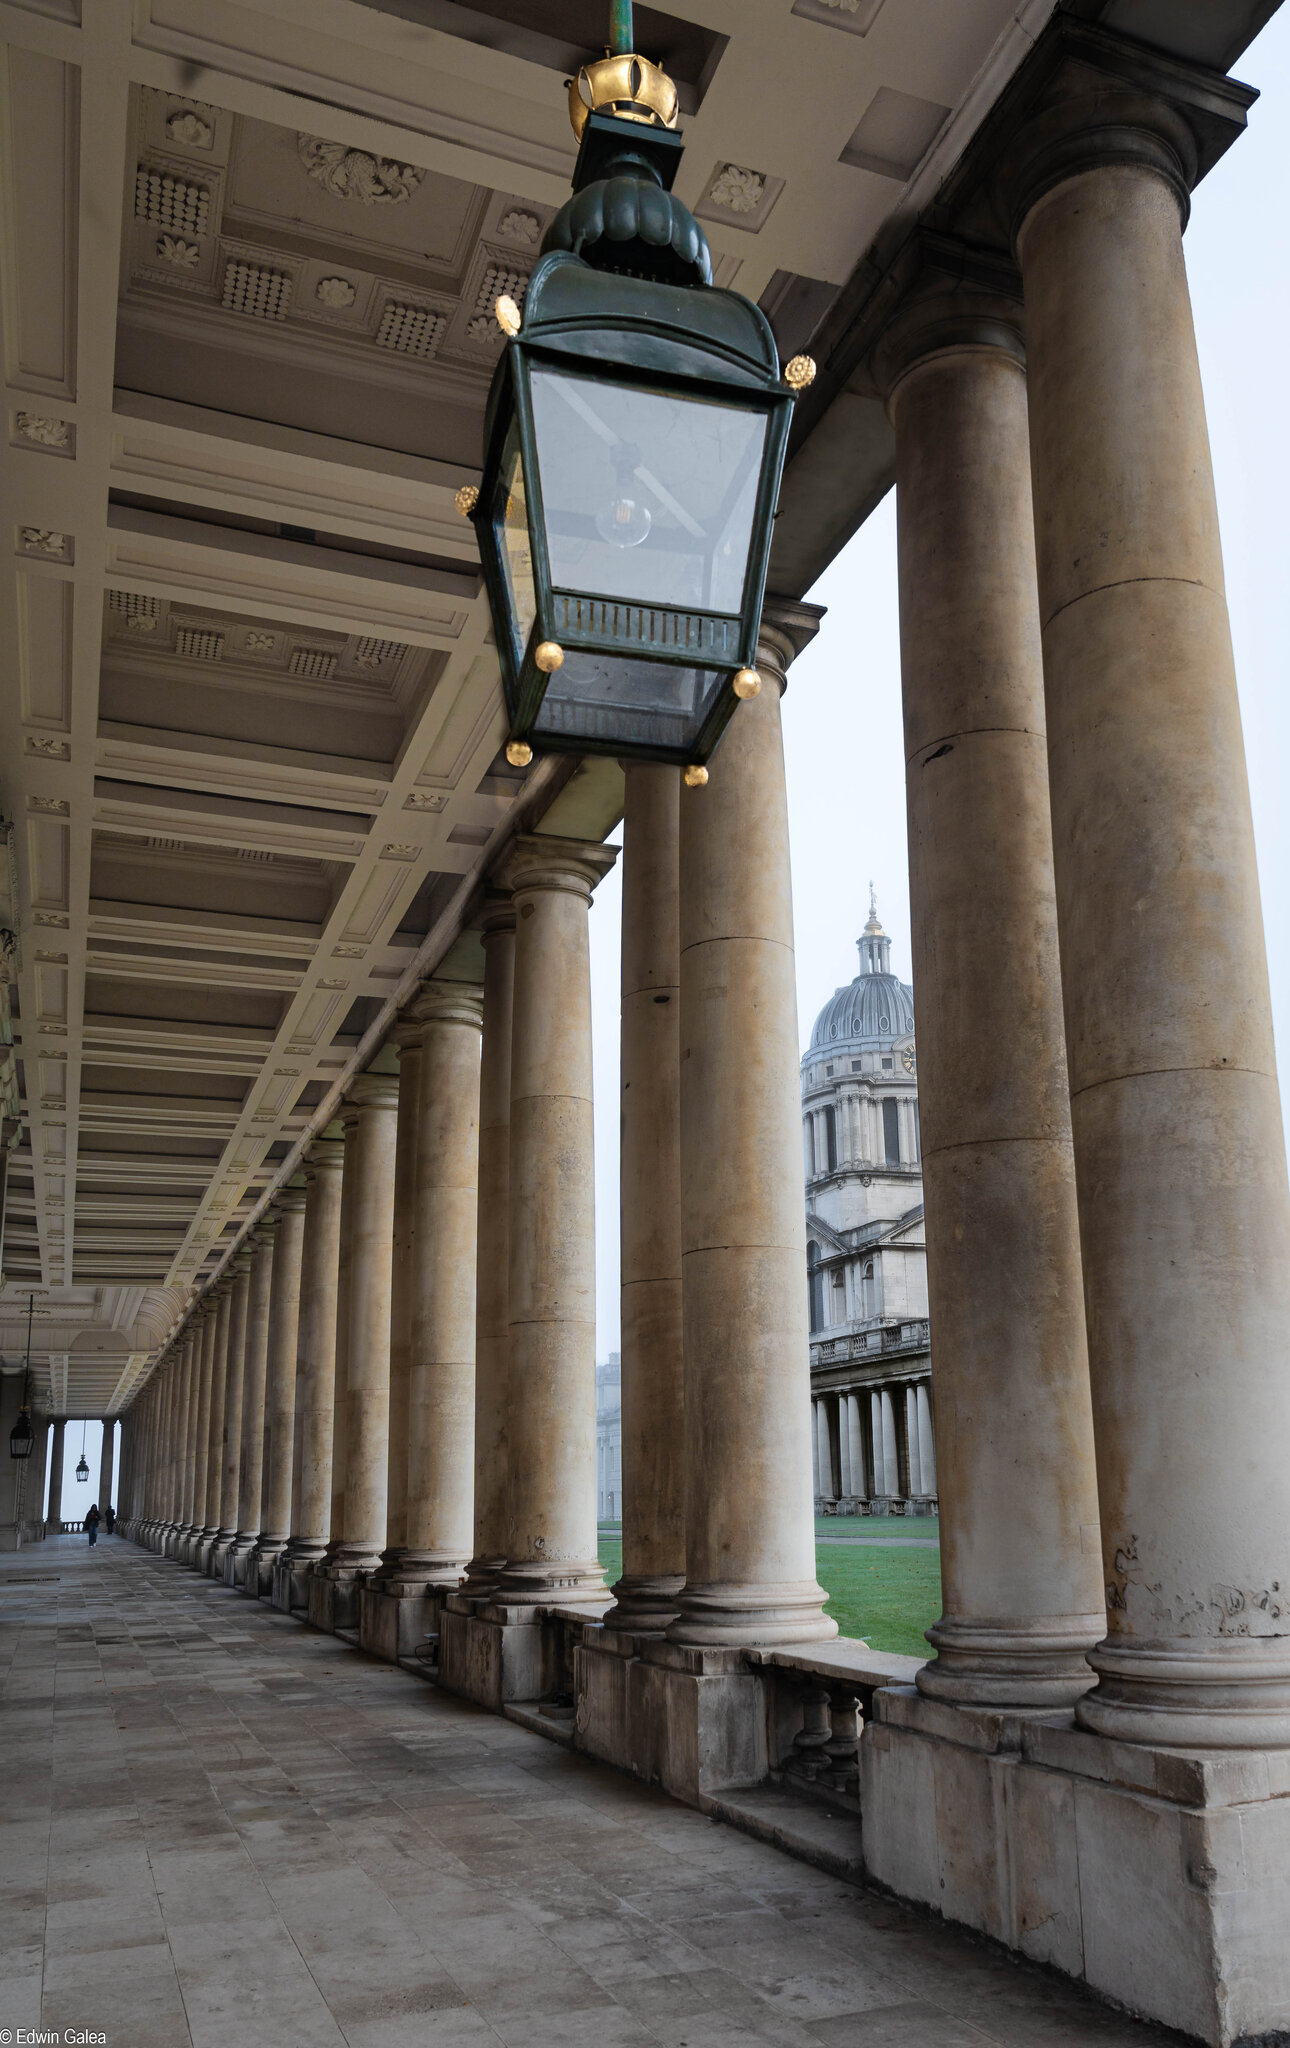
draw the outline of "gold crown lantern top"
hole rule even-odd
[[[569,84],[569,113],[575,134],[580,141],[590,113],[604,111],[623,119],[670,129],[677,125],[678,97],[674,81],[658,66],[634,52],[631,0],[611,0],[611,41],[605,57],[583,66]]]

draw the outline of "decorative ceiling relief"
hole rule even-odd
[[[158,259],[179,269],[194,269],[200,258],[200,248],[198,244],[170,234],[162,234],[156,242],[156,254]]]
[[[18,529],[18,546],[19,552],[38,557],[70,563],[73,557],[73,546],[72,537],[60,531],[34,526],[23,526]]]
[[[766,172],[729,162],[719,162],[711,175],[702,201],[695,209],[696,216],[707,220],[722,222],[754,233],[762,227],[783,188],[784,181]]]
[[[357,295],[354,285],[346,278],[332,274],[319,280],[315,288],[314,296],[321,304],[335,310],[351,307],[354,303]]]
[[[305,173],[338,200],[353,200],[366,206],[399,204],[408,200],[427,175],[424,168],[383,158],[318,137],[298,133],[296,146]]]
[[[211,107],[188,104],[170,114],[166,121],[166,132],[171,141],[183,147],[210,151],[214,140],[214,111]]]
[[[62,452],[72,452],[73,430],[71,422],[26,411],[18,411],[14,423],[16,437],[46,449]]]

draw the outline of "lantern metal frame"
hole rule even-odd
[[[781,373],[774,338],[763,311],[741,295],[711,285],[707,245],[692,218],[668,192],[680,153],[680,138],[594,112],[586,124],[568,219],[585,230],[593,202],[606,216],[603,238],[614,232],[613,208],[670,218],[674,232],[634,274],[582,256],[576,247],[552,245],[552,232],[530,280],[522,318],[495,370],[486,416],[486,452],[479,493],[472,507],[513,740],[543,749],[699,765],[709,757],[739,701],[735,677],[753,669],[780,484],[797,390]],[[551,574],[532,381],[536,370],[758,414],[765,428],[740,605],[733,613],[557,586]],[[544,726],[542,705],[564,655],[576,653],[716,672],[721,679],[691,737],[680,744]],[[502,539],[512,450],[519,447],[536,616],[521,646]]]

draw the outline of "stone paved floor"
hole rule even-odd
[[[0,2028],[97,2028],[112,2048],[444,2048],[501,2042],[509,2048],[756,2048],[1160,2048],[1177,2038],[1110,2012],[1077,1990],[883,1899],[829,1878],[626,1779],[122,1541],[62,1538],[0,1560],[0,1800]]]

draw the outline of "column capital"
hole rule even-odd
[[[292,1180],[278,1190],[274,1197],[269,1214],[269,1220],[276,1222],[277,1218],[283,1214],[303,1212],[306,1204],[307,1190],[302,1176],[293,1176]]]
[[[372,1108],[396,1109],[398,1100],[398,1075],[368,1072],[358,1075],[349,1086],[341,1110],[341,1119],[347,1130],[357,1120],[362,1110]]]
[[[345,1148],[343,1135],[329,1136],[325,1133],[313,1140],[308,1152],[305,1165],[306,1180],[310,1181],[320,1175],[337,1174],[343,1172]]]
[[[499,868],[500,879],[517,897],[544,890],[577,894],[587,899],[617,860],[619,849],[615,846],[550,835],[516,834],[510,842]]]
[[[252,1255],[252,1247],[249,1239],[243,1239],[237,1248],[226,1269],[232,1283],[247,1274],[250,1267]]]
[[[768,595],[764,602],[758,635],[757,668],[775,681],[780,695],[784,693],[788,668],[815,636],[827,608],[802,601]]]
[[[432,979],[422,984],[407,1013],[418,1028],[419,1042],[424,1041],[428,1027],[439,1024],[457,1024],[482,1030],[483,989],[475,984]]]
[[[274,1209],[270,1209],[259,1218],[250,1234],[250,1243],[253,1256],[270,1245],[277,1227],[277,1215]]]
[[[1000,98],[937,202],[938,214],[956,217],[975,239],[987,220],[996,233],[1004,226],[1012,246],[1027,215],[1051,189],[1082,172],[1109,165],[1132,165],[1156,173],[1173,189],[1185,221],[1191,191],[1243,129],[1255,91],[1209,66],[1190,63],[1059,10],[1038,39],[1033,52]]]
[[[1022,283],[1014,262],[996,253],[971,246],[951,236],[920,228],[905,244],[884,285],[892,306],[870,349],[866,366],[889,411],[896,387],[913,371],[935,358],[964,351],[999,353],[1020,366],[1024,365]]]
[[[513,934],[516,927],[516,911],[510,891],[490,886],[485,894],[478,909],[475,920],[481,935],[481,945],[486,949],[490,941],[499,936]]]

